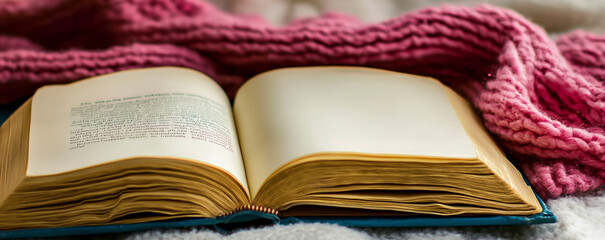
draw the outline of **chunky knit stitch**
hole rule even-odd
[[[555,44],[543,30],[512,11],[489,6],[428,8],[376,24],[364,24],[353,18],[337,14],[327,14],[321,17],[300,20],[283,27],[272,26],[257,18],[229,15],[204,2],[189,0],[46,0],[0,0],[0,103],[8,103],[30,95],[41,85],[74,81],[82,78],[125,69],[165,65],[185,66],[207,73],[216,79],[232,97],[245,78],[273,68],[310,65],[362,65],[436,77],[468,98],[480,112],[486,125],[518,163],[535,189],[545,198],[593,190],[605,184],[605,89],[602,84],[605,77],[605,37],[577,31],[561,36]]]

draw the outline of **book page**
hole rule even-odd
[[[230,173],[247,189],[247,184],[231,111],[228,98],[218,84],[205,75],[190,69],[171,67],[132,70],[109,74],[66,85],[46,86],[37,91],[33,98],[29,154],[27,176],[51,175],[101,164],[116,160],[142,156],[171,157],[203,162],[219,167]]]
[[[499,149],[497,144],[484,127],[478,115],[473,113],[473,109],[470,103],[457,94],[452,89],[447,89],[448,96],[453,106],[478,154],[478,158],[482,160],[486,165],[490,169],[501,179],[507,183],[525,202],[532,204],[541,210],[539,202],[535,197],[533,191],[521,174],[511,162],[506,157],[503,151]]]
[[[476,159],[477,154],[449,101],[443,85],[434,79],[381,70],[355,67],[311,67],[276,70],[257,76],[242,86],[235,99],[234,111],[251,193],[254,197],[261,185],[270,174],[289,161],[311,154],[326,152],[338,152],[448,159]]]

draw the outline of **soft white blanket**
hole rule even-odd
[[[605,239],[605,189],[583,196],[570,196],[549,200],[547,203],[558,218],[559,223],[527,226],[456,227],[369,229],[357,229],[325,224],[297,224],[285,226],[271,226],[254,229],[244,229],[228,235],[223,235],[208,229],[201,228],[160,231],[156,230],[122,235],[128,239],[343,239],[347,240],[364,239]],[[330,11],[338,11],[355,16],[366,22],[375,22],[387,19],[425,6],[446,4],[462,4],[467,5],[476,4],[481,1],[469,0],[450,1],[440,0],[425,1],[417,0],[401,1],[391,0],[223,0],[214,0],[216,5],[228,11],[240,14],[259,15],[278,26],[296,18],[313,16]],[[580,29],[605,34],[605,0],[489,0],[488,3],[513,9],[542,26],[555,37],[559,33],[576,29]]]

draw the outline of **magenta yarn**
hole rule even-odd
[[[359,65],[432,76],[452,87],[469,99],[481,114],[487,127],[515,158],[536,191],[548,198],[594,190],[605,184],[605,87],[605,37],[578,31],[560,36],[556,43],[539,27],[512,11],[491,6],[465,7],[444,6],[436,8],[428,8],[375,24],[364,24],[351,17],[335,14],[300,20],[281,27],[273,26],[258,18],[235,16],[223,12],[208,3],[192,0],[87,0],[5,0],[0,2],[0,103],[8,103],[28,96],[43,84],[62,83],[125,69],[169,65],[190,67],[209,74],[232,96],[245,79],[263,71],[280,67],[314,65]]]

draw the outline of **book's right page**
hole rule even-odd
[[[234,112],[252,198],[256,195],[262,183],[277,169],[289,161],[306,155],[325,152],[343,152],[382,155],[402,155],[421,158],[456,159],[477,159],[477,154],[463,127],[458,119],[441,83],[434,79],[374,69],[353,67],[310,67],[271,71],[257,76],[242,86],[235,99]]]
[[[477,114],[474,113],[470,103],[450,89],[446,87],[448,97],[477,152],[478,158],[484,162],[490,170],[496,173],[503,181],[507,182],[507,185],[514,189],[513,193],[526,202],[530,202],[534,205],[543,205],[538,198],[534,197],[535,194],[527,182],[523,178],[521,174],[511,162],[507,159],[505,155],[494,140],[484,128],[482,123]]]

